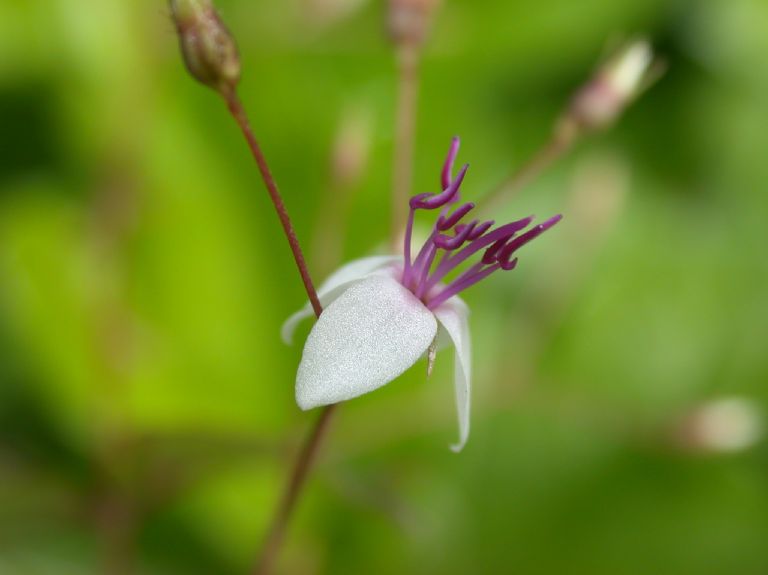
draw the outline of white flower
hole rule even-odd
[[[459,440],[451,449],[461,451],[469,436],[471,373],[471,357],[467,307],[457,294],[499,269],[512,270],[518,261],[512,257],[517,249],[559,221],[557,216],[516,236],[533,221],[528,218],[491,229],[494,222],[458,223],[475,205],[463,204],[449,214],[450,207],[459,201],[459,191],[467,166],[452,180],[451,169],[458,150],[458,140],[454,139],[442,175],[443,191],[437,194],[421,194],[412,198],[403,256],[379,256],[352,261],[335,272],[318,288],[318,297],[325,308],[307,339],[297,374],[296,397],[299,407],[304,410],[348,400],[374,390],[394,380],[422,357],[452,343],[455,350],[455,389],[459,426]],[[411,237],[416,209],[442,209],[430,236],[416,257],[411,257]],[[283,339],[290,344],[296,325],[314,314],[308,304],[285,321],[282,331]],[[440,282],[459,265],[483,249],[482,260],[446,284]]]

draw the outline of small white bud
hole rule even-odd
[[[764,431],[764,422],[763,415],[755,402],[747,398],[734,396],[712,400],[697,407],[684,418],[679,428],[678,435],[684,447],[698,451],[718,453],[743,451],[753,446],[762,438]]]
[[[626,45],[600,67],[589,81],[575,95],[564,117],[561,121],[561,125],[588,131],[598,130],[607,126],[616,120],[644,88],[655,79],[655,72],[659,69],[655,64],[651,45],[645,40],[637,40]]]

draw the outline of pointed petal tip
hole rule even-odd
[[[303,411],[307,411],[325,405],[324,403],[303,393],[297,388],[296,398],[296,402],[299,408]]]
[[[291,315],[281,326],[280,333],[281,338],[284,344],[289,345],[293,345],[294,335],[297,328],[302,321],[312,316],[312,308],[305,305],[305,307]]]
[[[457,454],[461,452],[465,446],[466,445],[466,441],[462,441],[462,442],[455,444],[450,445],[450,449],[452,452]]]

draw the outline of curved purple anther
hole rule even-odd
[[[493,243],[490,247],[486,249],[482,257],[482,263],[487,264],[492,264],[496,262],[498,253],[501,248],[508,242],[511,237],[514,237],[515,233],[512,233],[510,236],[504,237],[500,239]]]
[[[498,263],[503,270],[508,271],[512,270],[516,267],[518,262],[518,258],[514,257],[511,261],[499,259]]]
[[[410,199],[410,206],[413,209],[434,209],[445,205],[453,201],[457,196],[461,185],[468,169],[469,165],[465,164],[460,171],[457,176],[446,189],[439,193],[435,194],[420,194]]]
[[[441,189],[444,190],[450,186],[451,182],[451,177],[455,160],[459,151],[460,141],[458,137],[453,137],[451,143],[448,154],[444,163],[441,174]]]
[[[461,233],[467,228],[469,228],[467,238],[468,241],[471,241],[475,235],[475,229],[480,221],[476,219],[466,224],[459,224],[454,228],[457,233]]]
[[[491,220],[478,224],[477,221],[472,222],[473,230],[470,234],[469,239],[471,242],[477,239],[487,232],[493,225],[495,221]]]
[[[537,225],[518,237],[510,240],[500,251],[497,259],[500,261],[506,261],[515,251],[558,223],[562,219],[562,215],[557,215],[538,225]]]
[[[411,209],[415,209],[418,207],[414,204],[419,204],[429,198],[433,196],[433,194],[429,192],[425,192],[412,197],[409,202],[409,206]]]
[[[435,237],[434,242],[436,246],[442,249],[450,251],[454,250],[460,247],[467,239],[472,230],[472,226],[466,226],[453,237],[442,234]]]
[[[510,228],[511,231],[506,235],[499,238],[484,251],[482,258],[482,263],[489,265],[497,262],[499,252],[510,240],[512,238],[516,236],[517,232],[528,226],[533,220],[535,216],[532,215],[516,222],[519,225]]]
[[[475,203],[465,203],[448,216],[440,216],[437,221],[436,226],[439,231],[446,231],[453,227],[468,213],[475,207]]]
[[[444,258],[431,275],[427,283],[427,289],[431,288],[435,285],[453,269],[480,250],[484,249],[500,240],[506,241],[516,233],[528,226],[531,222],[531,218],[525,218],[514,222],[500,226],[492,230],[470,243],[459,251]]]

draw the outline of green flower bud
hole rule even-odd
[[[217,13],[210,0],[170,0],[171,13],[179,35],[181,49],[185,64],[191,75],[200,82],[222,93],[233,91],[239,82],[241,66],[236,43]]]

